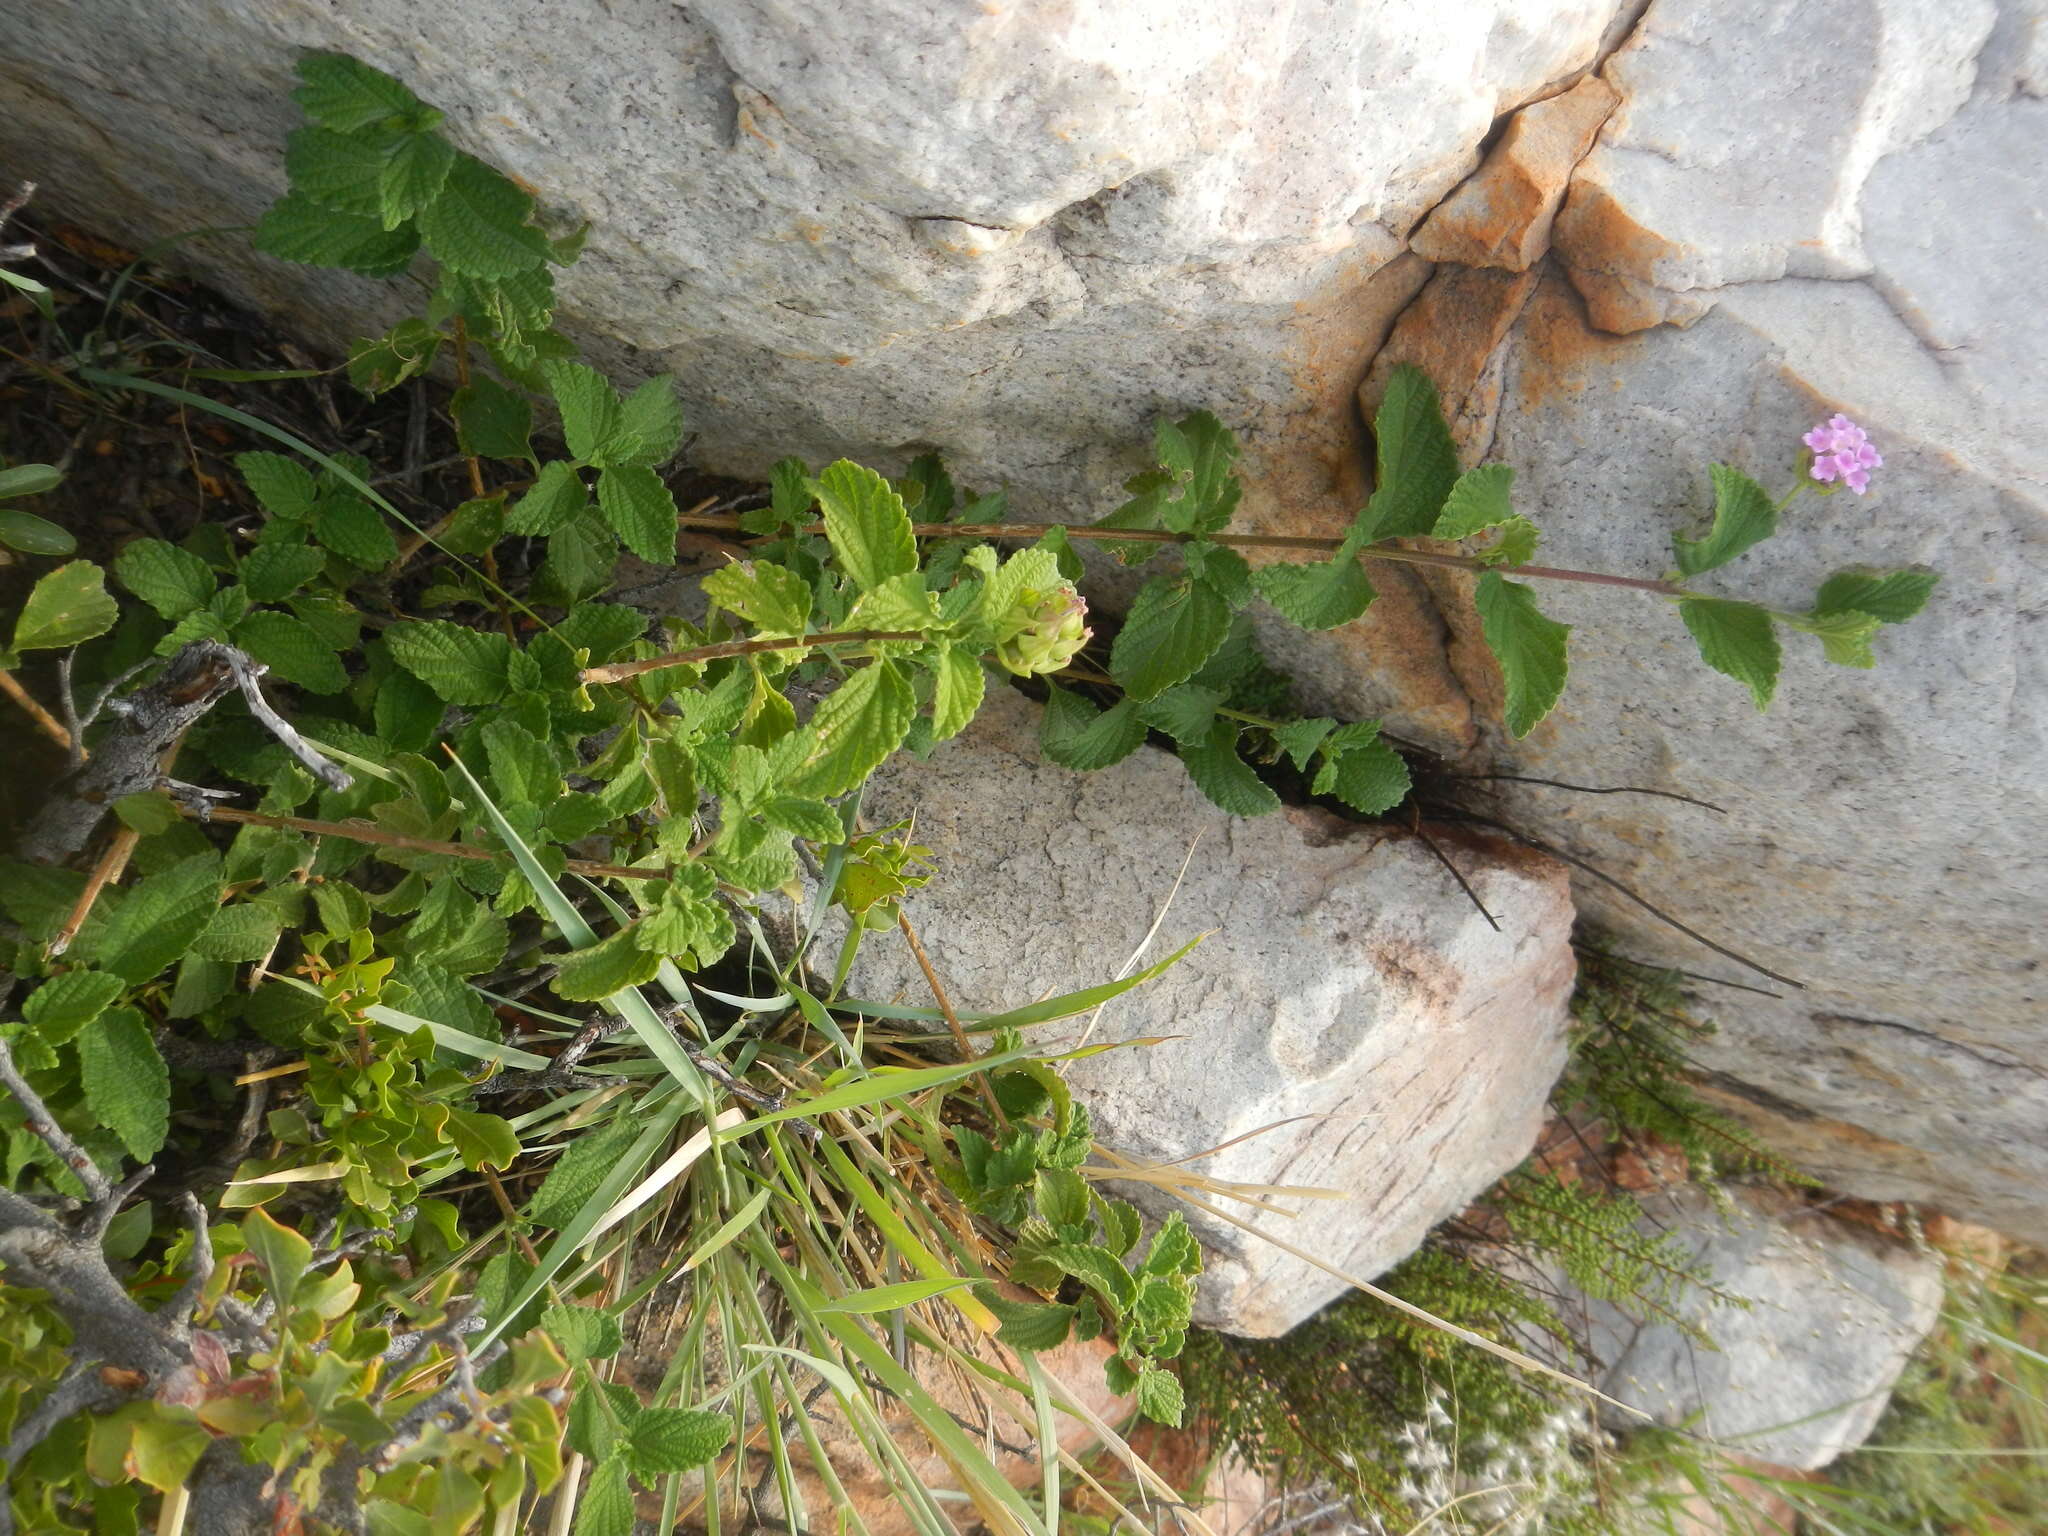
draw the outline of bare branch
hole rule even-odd
[[[215,1267],[207,1214],[204,1205],[194,1193],[186,1190],[179,1199],[194,1234],[191,1274],[162,1312],[175,1328],[188,1328]]]
[[[86,755],[84,744],[83,727],[78,715],[72,681],[72,674],[76,653],[75,649],[64,652],[58,660],[59,680],[59,702],[69,739],[68,750],[71,768],[75,769],[85,761]]]
[[[110,705],[121,715],[126,728],[111,735],[85,764],[66,777],[21,838],[20,854],[32,863],[59,864],[83,849],[108,807],[121,798],[159,786],[184,732],[233,689],[240,687],[253,713],[289,750],[329,784],[345,788],[352,780],[338,767],[325,759],[264,701],[256,682],[263,669],[242,652],[214,640],[192,642],[173,655],[156,679]],[[97,713],[103,697],[85,719]]]
[[[25,1129],[40,1139],[79,1179],[91,1200],[97,1204],[107,1201],[113,1190],[94,1160],[59,1126],[40,1097],[28,1084],[15,1064],[8,1041],[0,1035],[0,1082],[22,1106],[26,1114]]]
[[[12,1536],[13,1526],[10,1482],[15,1468],[63,1422],[77,1413],[111,1406],[128,1394],[106,1382],[94,1362],[81,1362],[72,1366],[43,1400],[22,1419],[15,1433],[0,1454],[0,1536]]]
[[[252,713],[309,771],[337,792],[349,789],[352,777],[305,739],[267,703],[257,681],[268,669],[233,647],[223,647],[227,661]]]

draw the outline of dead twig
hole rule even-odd
[[[21,838],[20,854],[31,863],[61,864],[82,850],[109,807],[126,796],[160,786],[165,762],[187,729],[231,691],[239,687],[256,718],[323,781],[340,790],[353,782],[348,774],[323,756],[266,703],[256,682],[265,669],[242,652],[216,641],[204,640],[187,645],[170,658],[157,680],[107,705],[122,714],[126,728],[104,741],[92,758],[63,781]]]

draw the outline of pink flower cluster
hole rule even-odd
[[[1811,473],[1813,479],[1825,484],[1838,480],[1857,495],[1865,494],[1869,481],[1869,470],[1882,466],[1883,460],[1869,441],[1867,431],[1839,413],[1803,436],[1803,441],[1813,453]]]

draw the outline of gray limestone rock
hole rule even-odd
[[[1554,717],[1502,755],[1520,771],[1576,783],[1675,789],[1722,805],[1726,816],[1644,799],[1511,787],[1508,819],[1624,880],[1668,911],[1798,983],[1769,998],[1705,987],[1701,1005],[1722,1027],[1704,1051],[1725,1103],[1813,1172],[1859,1195],[1934,1204],[2038,1242],[2048,1236],[2048,1053],[2043,1036],[2041,912],[2048,903],[2048,445],[2028,424],[2048,419],[2048,312],[2029,287],[2048,254],[2048,107],[2026,75],[2039,7],[2008,7],[1975,87],[1947,63],[1952,37],[1911,64],[1948,82],[1881,135],[1886,152],[1831,204],[1817,192],[1779,233],[1810,265],[1714,244],[1714,219],[1763,237],[1772,220],[1743,223],[1702,172],[1678,198],[1669,181],[1695,158],[1593,154],[1580,170],[1638,227],[1685,229],[1701,265],[1642,268],[1657,284],[1718,283],[1705,319],[1616,336],[1555,276],[1533,290],[1488,367],[1498,397],[1471,451],[1515,465],[1517,502],[1544,530],[1547,563],[1648,576],[1671,564],[1669,537],[1705,526],[1707,460],[1728,461],[1780,494],[1796,482],[1802,430],[1838,410],[1867,426],[1886,459],[1868,496],[1798,497],[1770,543],[1707,579],[1708,590],[1798,611],[1830,573],[1853,564],[1932,567],[1943,579],[1926,613],[1880,637],[1875,671],[1831,668],[1802,636],[1788,635],[1777,702],[1760,717],[1737,685],[1704,670],[1675,615],[1586,588],[1546,585],[1544,611],[1572,624],[1572,684]],[[1607,73],[1625,92],[1604,143],[1648,130],[1683,140],[1687,113],[1726,86],[1725,59],[1753,8],[1712,4],[1650,11],[1635,54],[1648,57],[1672,29],[1712,41],[1689,50],[1672,40],[1656,73],[1616,59]],[[1613,891],[1586,887],[1581,908],[1644,956],[1753,983],[1760,980],[1658,925]],[[1893,8],[1841,5],[1811,11],[1810,22],[1873,35],[1881,75]],[[1740,176],[1763,175],[1775,155],[1821,156],[1798,129],[1742,148]],[[1840,99],[1786,96],[1822,147]],[[1962,7],[1955,36],[1981,39],[1989,19]],[[1484,666],[1463,673],[1482,692]]]
[[[1270,1212],[1211,1193],[1205,1197],[1334,1267],[1366,1279],[1384,1270],[1529,1152],[1558,1072],[1574,966],[1569,944],[1572,911],[1562,869],[1523,851],[1438,839],[1501,926],[1496,933],[1421,843],[1389,829],[1347,825],[1309,811],[1232,821],[1204,800],[1174,758],[1148,747],[1115,768],[1086,776],[1038,760],[1036,705],[998,688],[969,732],[922,763],[893,764],[869,786],[864,812],[875,825],[916,814],[917,840],[934,849],[939,873],[906,907],[957,1007],[993,1011],[1116,976],[1158,918],[1152,960],[1206,931],[1204,942],[1164,976],[1108,1005],[1099,1018],[1041,1027],[1033,1040],[1113,1042],[1168,1035],[1164,1043],[1089,1056],[1064,1069],[1105,1144],[1133,1158],[1240,1184],[1327,1188],[1334,1199],[1279,1198]],[[1106,1186],[1156,1215],[1183,1208],[1210,1250],[1197,1320],[1245,1335],[1279,1335],[1346,1289],[1345,1281],[1141,1182]],[[878,935],[862,947],[850,994],[928,1004],[931,994],[907,949]]]
[[[1011,481],[1040,507],[1112,489],[1158,413],[1233,401],[1238,419],[1298,417],[1297,382],[1318,344],[1300,306],[1343,297],[1398,251],[1400,237],[1470,168],[1495,117],[1590,65],[1622,0],[1390,0],[1369,6],[1239,0],[1192,15],[1174,0],[1087,0],[1071,5],[892,0],[838,7],[746,0],[424,6],[400,0],[71,0],[0,36],[0,164],[43,183],[43,206],[140,243],[198,227],[248,224],[280,189],[296,50],[337,49],[398,75],[445,112],[457,143],[525,182],[566,226],[591,221],[586,257],[562,282],[565,323],[633,371],[677,375],[701,464],[756,475],[784,454],[900,460],[921,445],[944,445],[968,483]],[[216,281],[331,338],[396,312],[386,292],[251,255],[238,238],[210,240],[190,253]]]
[[[1818,1469],[1863,1442],[1880,1418],[1899,1373],[1938,1317],[1943,1291],[1941,1260],[1832,1219],[1790,1197],[1764,1191],[1739,1191],[1726,1218],[1696,1189],[1649,1200],[1644,1230],[1674,1231],[1713,1287],[1750,1302],[1749,1307],[1710,1306],[1700,1291],[1679,1308],[1681,1317],[1705,1330],[1715,1347],[1703,1348],[1670,1321],[1639,1322],[1610,1303],[1587,1301],[1572,1320],[1601,1370],[1600,1389],[1668,1425],[1685,1427],[1747,1457],[1803,1471]],[[1602,1411],[1612,1426],[1624,1429],[1632,1420],[1610,1408]]]

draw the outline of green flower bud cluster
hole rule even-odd
[[[1055,673],[1064,668],[1089,640],[1093,632],[1085,625],[1087,603],[1069,583],[1062,582],[1048,591],[1024,589],[1006,617],[1006,628],[1014,625],[1013,633],[996,645],[995,658],[1005,669],[1018,676]]]

